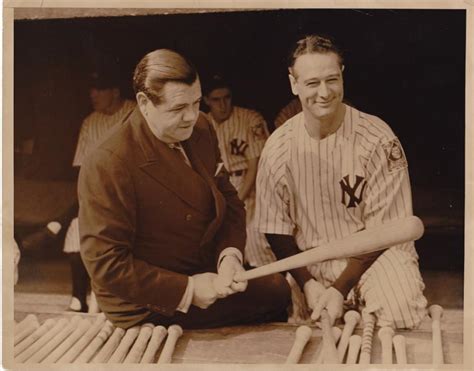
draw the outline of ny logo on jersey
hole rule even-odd
[[[368,182],[362,177],[356,174],[356,180],[354,186],[351,186],[349,182],[349,175],[345,175],[339,183],[341,185],[342,195],[342,203],[348,208],[356,207],[357,205],[361,203],[364,190]],[[346,203],[346,193],[349,198],[348,203]],[[358,196],[356,194],[360,188]]]
[[[231,149],[231,154],[234,155],[240,156],[244,156],[245,152],[248,147],[248,144],[243,140],[236,138],[235,138],[230,141]]]

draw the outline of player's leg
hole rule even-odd
[[[416,328],[426,315],[427,301],[423,294],[424,284],[418,266],[418,257],[412,243],[407,243],[387,250],[377,259],[361,278],[356,291],[365,305],[365,311],[376,314],[378,326],[391,326],[397,328]]]
[[[72,295],[69,309],[74,311],[87,312],[88,308],[86,299],[89,285],[89,277],[81,258],[80,253],[80,238],[79,233],[78,218],[76,217],[71,222],[66,234],[64,247],[64,251],[67,255],[70,263],[72,282]]]

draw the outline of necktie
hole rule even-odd
[[[180,143],[178,142],[176,143],[171,143],[170,142],[169,147],[178,151],[185,162],[188,166],[192,167],[192,166],[189,159]]]

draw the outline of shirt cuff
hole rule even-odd
[[[234,247],[227,247],[220,253],[217,266],[217,269],[219,269],[221,263],[225,256],[235,256],[239,261],[242,266],[243,262],[243,256],[240,250]]]
[[[193,297],[194,293],[194,281],[193,279],[190,275],[188,278],[188,284],[181,300],[176,309],[178,311],[185,313],[187,313],[192,302]]]

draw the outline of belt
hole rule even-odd
[[[245,172],[245,170],[236,170],[238,171],[230,172],[229,171],[229,175],[232,176],[242,176]]]

